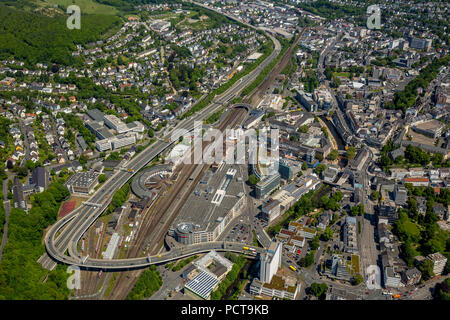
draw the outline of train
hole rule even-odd
[[[244,246],[243,249],[250,252],[252,254],[256,254],[256,249],[250,247]]]

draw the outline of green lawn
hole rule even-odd
[[[335,72],[334,71],[333,76],[338,77],[347,77],[348,79],[349,75],[349,72]]]

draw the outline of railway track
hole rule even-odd
[[[188,165],[182,165],[178,172],[178,178],[176,183],[164,199],[160,198],[160,200],[151,210],[147,212],[134,246],[127,255],[127,257],[137,257],[140,253],[145,251],[151,255],[157,253],[163,244],[164,238],[169,228],[187,199],[199,182],[204,173],[208,169],[210,165],[204,164],[190,164]],[[116,300],[125,299],[128,294],[132,289],[143,270],[130,271],[122,272],[117,279],[110,296],[105,298]],[[247,114],[245,109],[237,108],[232,110],[220,124],[218,128],[222,133],[227,128],[233,128],[238,124],[243,122]],[[208,146],[209,144],[203,144],[203,150]],[[189,179],[195,175],[191,182]]]
[[[243,100],[246,103],[253,105],[257,105],[265,93],[270,87],[270,85],[276,78],[290,61],[294,49],[298,44],[300,39],[303,35],[306,29],[305,27],[300,33],[292,44],[275,66],[269,73],[262,83],[251,93]]]

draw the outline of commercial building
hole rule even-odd
[[[271,199],[272,200],[267,201],[262,207],[262,212],[265,220],[269,223],[275,219],[280,215],[280,201]]]
[[[136,142],[136,138],[135,134],[131,133],[126,133],[128,134],[120,134],[118,135],[114,138],[110,140],[111,142],[111,144],[112,150],[119,149],[119,148],[133,144]]]
[[[276,273],[278,269],[281,265],[282,243],[275,241],[273,241],[270,245],[266,253],[261,255],[260,268],[260,278],[259,276],[261,282],[270,283],[273,277]]]
[[[101,123],[92,121],[89,121],[85,122],[86,127],[99,139],[101,140],[110,138],[115,136],[105,127],[104,128],[103,122]]]
[[[211,274],[207,272],[202,271],[185,285],[184,288],[186,293],[190,293],[205,300],[209,299],[211,292],[216,289],[219,283],[219,280]]]
[[[96,141],[95,145],[96,149],[100,152],[106,151],[111,149],[111,143],[109,139],[102,139],[104,140],[100,140]]]
[[[313,99],[311,94],[307,93],[302,90],[297,90],[297,93],[295,97],[298,102],[310,112],[314,112],[318,111],[318,106],[316,102]]]
[[[324,181],[328,182],[333,183],[337,176],[339,172],[339,168],[332,166],[328,166],[326,170],[323,173],[323,177]]]
[[[434,139],[435,139],[441,136],[444,128],[446,128],[444,124],[437,120],[431,120],[426,122],[425,122],[415,125],[412,126],[412,129],[417,132],[423,135],[428,136]]]
[[[91,110],[87,110],[86,113],[92,120],[100,124],[101,125],[103,125],[104,121],[104,116],[103,112],[102,112],[98,109],[89,109]]]
[[[351,169],[358,171],[359,171],[362,169],[368,158],[369,154],[368,150],[365,148],[364,148],[360,150],[357,155],[354,159],[350,161],[350,165]]]
[[[262,118],[264,116],[264,112],[260,110],[256,109],[252,109],[254,110],[251,110],[248,117],[242,126],[246,130],[251,128],[257,124]]]
[[[433,272],[436,276],[441,275],[445,267],[447,260],[448,259],[439,252],[435,252],[437,253],[429,254],[427,257],[427,259],[431,260],[433,263]]]
[[[286,277],[274,275],[270,283],[265,283],[255,278],[253,280],[250,286],[250,293],[254,295],[261,295],[261,294],[272,297],[276,297],[281,299],[285,299],[294,300],[300,290],[300,284],[298,284],[295,278],[290,277]]]
[[[279,171],[278,171],[282,179],[284,179],[288,181],[292,179],[293,175],[293,170],[291,165],[287,162],[283,160],[280,160],[279,163]]]
[[[409,47],[414,49],[425,50],[425,49],[427,50],[431,47],[432,43],[432,39],[422,39],[413,37],[410,41]]]
[[[400,185],[396,185],[394,188],[394,195],[395,203],[398,205],[405,205],[407,200],[407,190],[404,186]]]
[[[255,187],[255,192],[256,198],[261,199],[263,198],[277,187],[280,185],[281,177],[279,173],[275,173],[274,175],[267,176],[257,183]]]
[[[130,131],[130,130],[126,124],[124,123],[114,115],[111,115],[109,114],[104,116],[104,121],[105,125],[112,129],[113,129],[119,133],[124,133]]]
[[[305,159],[307,163],[312,164],[314,161],[315,163],[315,155],[316,151],[314,149],[310,149],[306,151],[305,155]]]
[[[96,141],[95,147],[101,152],[109,150],[115,150],[120,148],[126,146],[133,144],[136,142],[136,134],[132,132],[127,132],[129,133],[121,134],[105,139]]]
[[[92,171],[88,171],[86,172],[82,172],[73,174],[65,183],[65,185],[69,190],[70,192],[75,193],[87,195],[92,193],[94,191],[94,187],[98,184],[98,179],[99,173]]]
[[[375,208],[378,216],[379,221],[381,219],[387,219],[390,224],[391,224],[398,220],[398,214],[396,209],[395,206],[385,205],[381,205]]]
[[[233,263],[220,255],[216,251],[212,251],[193,263],[196,268],[202,272],[206,272],[211,274],[215,277],[220,281],[222,281],[228,273],[232,269]]]
[[[350,253],[354,253],[358,251],[357,240],[357,222],[355,217],[347,216],[343,227],[344,249],[344,251]]]
[[[415,178],[405,177],[404,180],[404,184],[409,183],[416,187],[419,186],[428,186],[429,184],[429,179],[427,178]]]
[[[394,271],[394,268],[390,266],[386,266],[384,270],[384,285],[387,289],[389,287],[393,288],[397,288],[400,286],[401,278],[400,274]]]
[[[177,241],[183,244],[192,244],[213,241],[217,239],[232,220],[241,214],[246,202],[245,191],[241,181],[237,175],[237,165],[224,165],[224,167],[214,173],[210,169],[204,173],[202,178],[196,186],[194,191],[188,198],[181,209],[180,213],[174,221],[168,233],[169,235],[174,237]]]

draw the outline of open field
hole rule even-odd
[[[410,128],[409,127],[407,134],[411,136],[412,140],[411,141],[415,142],[432,146],[434,146],[435,142],[435,141],[433,138],[429,137],[426,136],[416,132]],[[406,136],[405,134],[405,140],[407,140]]]

